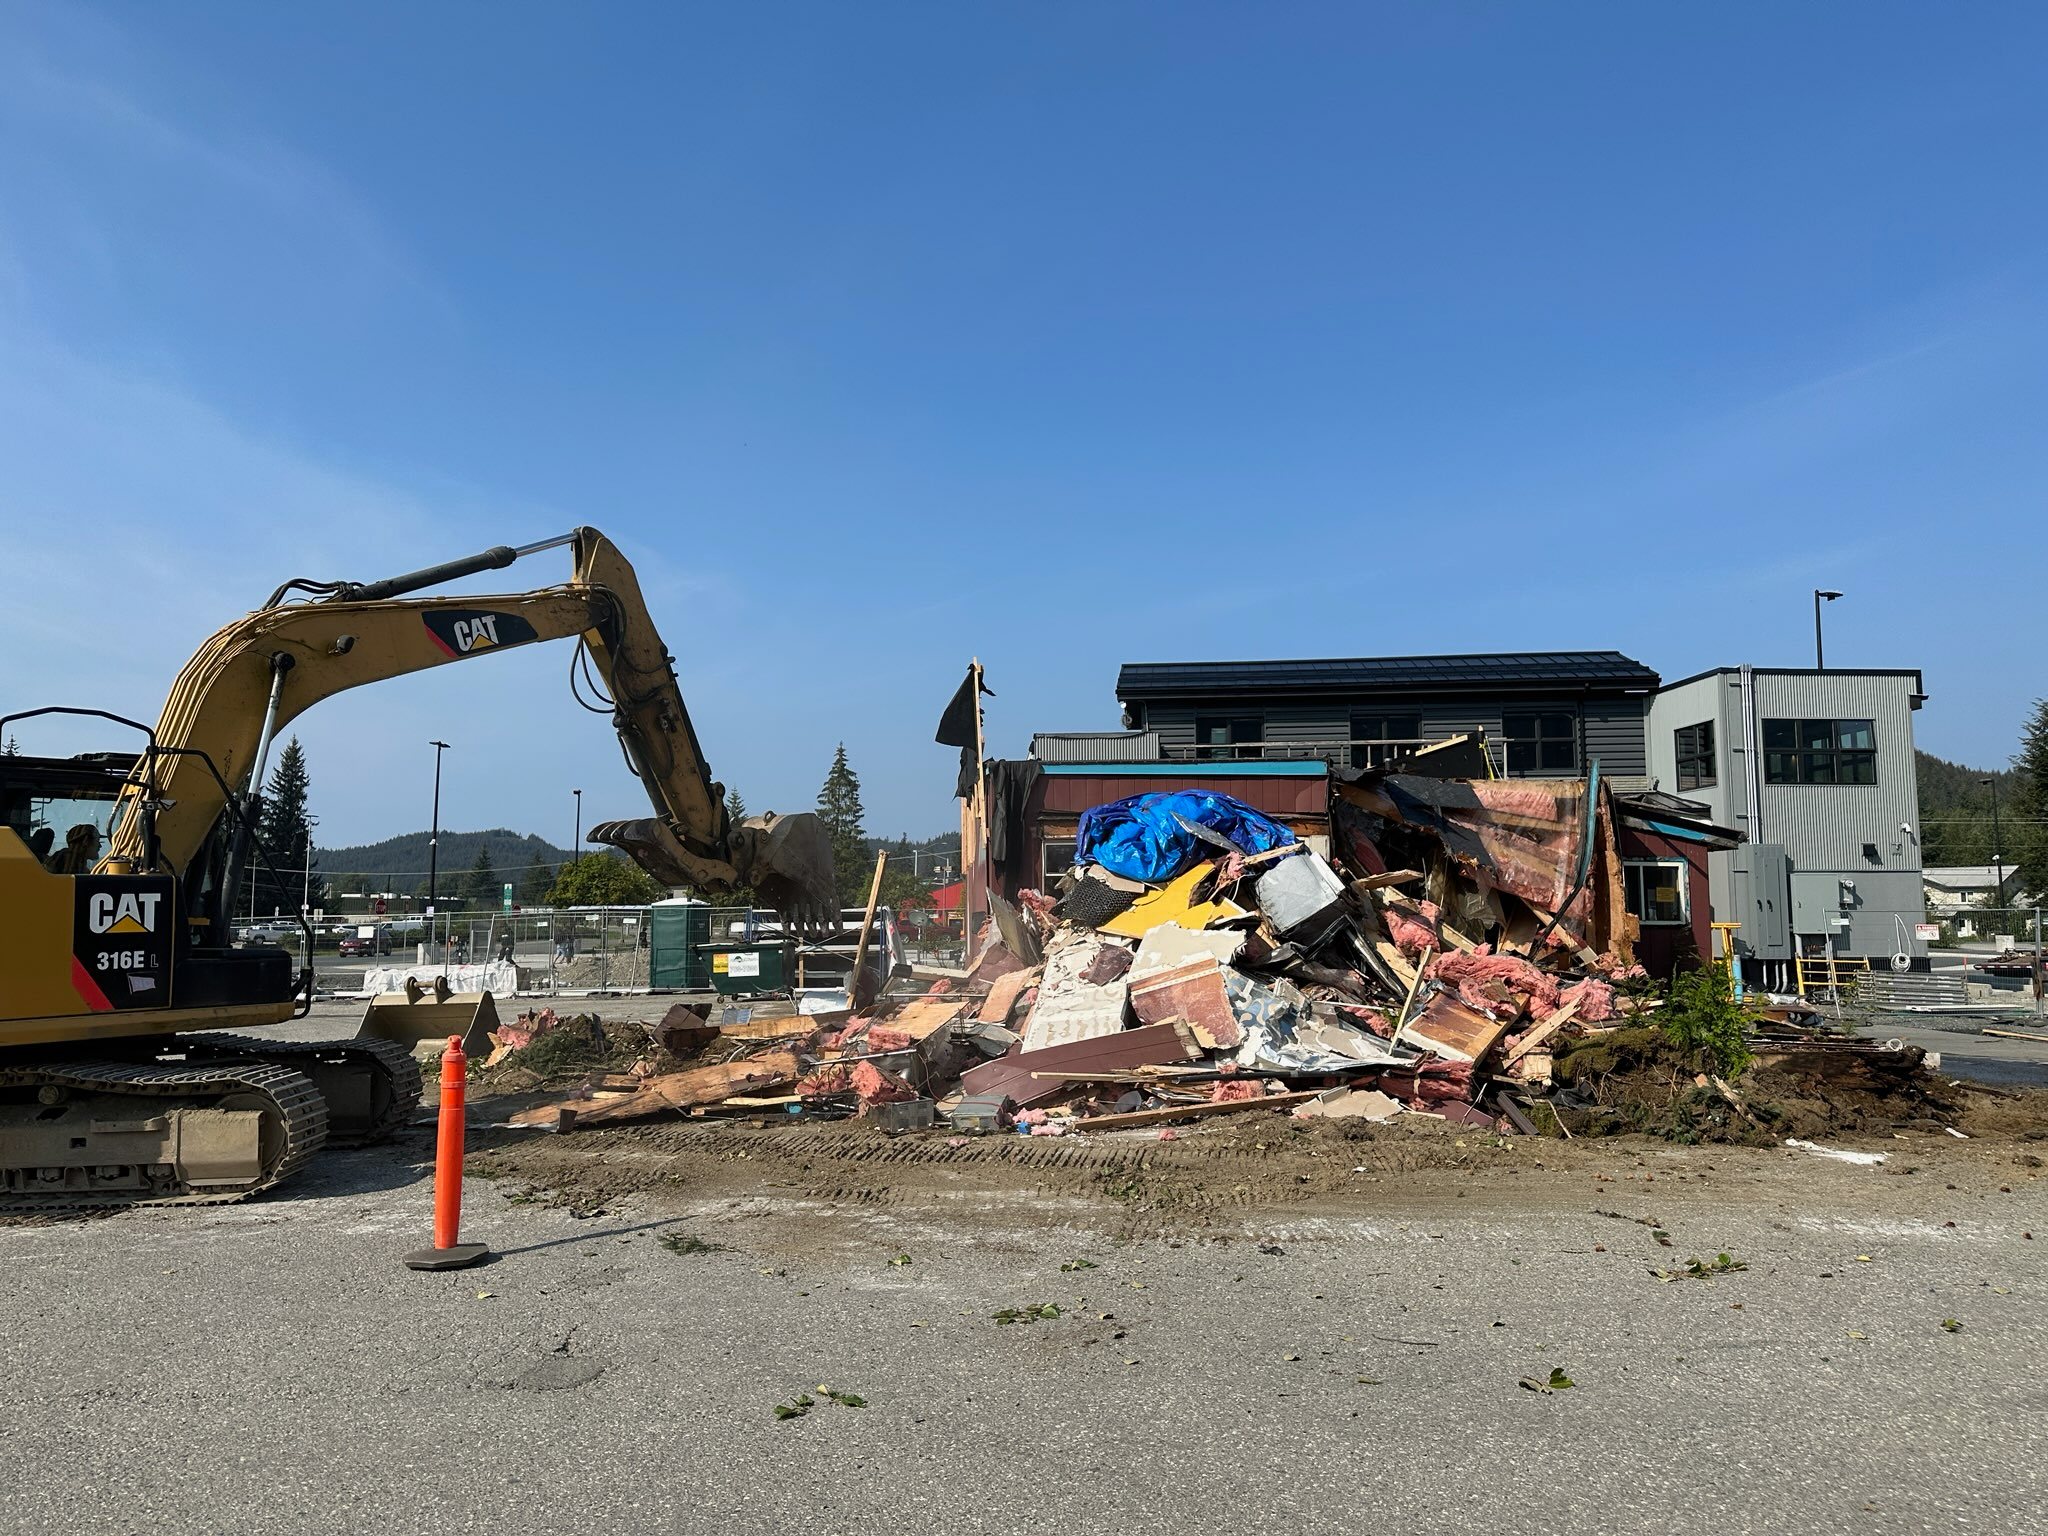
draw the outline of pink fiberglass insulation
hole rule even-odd
[[[1560,996],[1560,1005],[1576,1002],[1578,1006],[1577,1020],[1587,1023],[1603,1023],[1615,1017],[1614,990],[1608,983],[1592,978],[1587,978],[1564,989]]]
[[[1417,905],[1423,921],[1419,922],[1406,916],[1400,909],[1390,908],[1383,914],[1390,940],[1403,952],[1417,954],[1431,948],[1439,947],[1439,940],[1434,928],[1440,916],[1440,910],[1432,903],[1424,901]]]
[[[869,1062],[859,1062],[850,1076],[850,1086],[865,1107],[881,1103],[906,1101],[917,1097],[915,1090],[901,1078],[881,1070]]]
[[[1573,780],[1569,788],[1577,793],[1561,797],[1557,788],[1510,780],[1471,781],[1467,787],[1488,812],[1505,813],[1531,819],[1558,822],[1577,813],[1576,803],[1560,813],[1559,798],[1583,801],[1583,786]]]
[[[1462,1002],[1485,1013],[1498,1014],[1500,1002],[1485,991],[1485,983],[1498,981],[1528,999],[1530,1011],[1540,1018],[1559,1007],[1560,996],[1557,981],[1521,957],[1489,953],[1484,946],[1472,953],[1448,953],[1437,958],[1429,967],[1429,976],[1456,983]]]
[[[1212,1099],[1217,1102],[1244,1101],[1257,1099],[1264,1096],[1264,1085],[1255,1079],[1240,1078],[1235,1080],[1217,1081],[1212,1092]]]
[[[1445,1100],[1469,1100],[1472,1091],[1473,1063],[1426,1058],[1412,1070],[1383,1072],[1378,1084],[1380,1090],[1411,1105],[1422,1105]]]

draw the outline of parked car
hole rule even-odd
[[[242,944],[264,946],[287,946],[299,943],[303,938],[303,930],[297,922],[280,918],[260,921],[245,925],[237,930],[237,936]]]
[[[339,954],[344,958],[371,958],[390,954],[392,946],[389,928],[364,926],[341,938]]]

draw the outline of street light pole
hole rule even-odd
[[[435,740],[430,743],[436,750],[432,817],[429,848],[429,888],[427,898],[427,909],[430,914],[434,911],[437,899],[438,811],[441,783],[441,755],[451,745],[443,741]]]
[[[575,800],[575,832],[570,851],[570,859],[573,863],[579,856],[581,833],[581,788],[571,790]]]
[[[1996,777],[1987,777],[1979,780],[1980,785],[1988,787],[1991,793],[1994,827],[1994,841],[1993,858],[1996,875],[1996,884],[1993,894],[1993,906],[2002,906],[2003,889],[2002,833],[2000,822]]]
[[[1833,590],[1815,589],[1813,594],[1814,598],[1814,616],[1816,659],[1816,671],[1825,671],[1821,612],[1823,599],[1833,601],[1843,596],[1842,592]]]

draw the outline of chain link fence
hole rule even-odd
[[[509,994],[500,965],[516,966],[518,994],[538,996],[649,990],[652,984],[651,911],[645,907],[578,908],[436,913],[432,916],[363,919],[363,926],[382,925],[390,948],[353,962],[331,957],[324,963],[344,967],[361,964],[367,972],[410,972],[446,976],[457,991],[484,986]],[[715,944],[747,941],[775,922],[772,912],[722,906],[707,912],[708,939]],[[904,948],[911,963],[958,967],[965,956],[962,940],[939,929],[904,935]]]
[[[2048,996],[2044,996],[2043,907],[1983,907],[1972,905],[1928,914],[1942,926],[1936,955],[1962,967],[1973,995],[2019,1008],[2030,1003],[2036,1016],[2048,1017]]]

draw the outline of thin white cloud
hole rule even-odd
[[[168,103],[176,98],[208,99],[212,82],[182,78],[160,60],[142,57],[132,36],[100,14],[27,6],[0,15],[0,105],[17,118],[18,143],[86,144],[145,166],[152,173],[224,193],[256,219],[295,228],[327,250],[334,264],[389,282],[431,288],[402,241],[364,198],[321,164],[274,138],[235,124],[220,111],[180,113]],[[90,244],[96,233],[89,227],[76,237]]]

